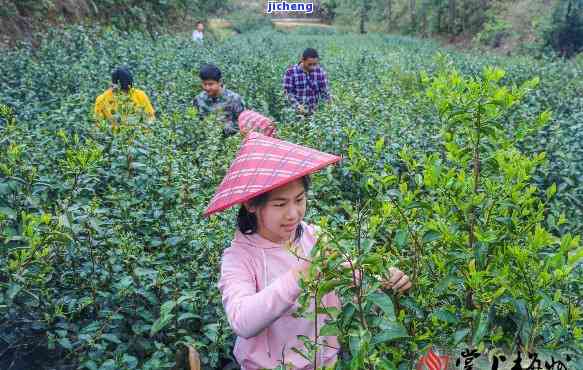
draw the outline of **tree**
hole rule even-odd
[[[387,21],[387,30],[390,30],[392,27],[392,0],[387,0],[387,2],[385,10],[385,18]]]
[[[583,50],[583,0],[560,0],[553,13],[552,23],[546,33],[546,38],[547,44],[557,51],[564,57],[569,57]]]
[[[448,31],[451,35],[455,33],[455,29],[456,9],[456,0],[449,0],[448,3]]]
[[[366,32],[365,29],[365,23],[368,16],[368,13],[370,6],[369,0],[362,0],[360,11],[360,21],[359,30],[362,35]]]
[[[411,18],[411,27],[414,32],[416,29],[417,24],[416,5],[416,0],[410,0],[409,5],[410,14]]]
[[[488,9],[489,5],[489,1],[487,0],[480,0],[480,5],[479,9],[480,13],[480,25],[483,25],[486,21],[486,12]]]
[[[421,36],[423,37],[427,37],[427,18],[431,11],[431,2],[428,0],[423,0],[421,4]]]

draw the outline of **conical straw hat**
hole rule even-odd
[[[340,160],[340,157],[288,142],[254,132],[250,132],[244,141],[241,148],[203,215],[208,216],[214,213],[222,211],[234,205],[243,203],[257,196],[301,178],[306,175],[316,172],[325,167]]]

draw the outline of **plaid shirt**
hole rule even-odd
[[[205,91],[202,92],[194,99],[193,104],[198,110],[201,118],[206,116],[211,113],[216,113],[225,124],[225,131],[230,134],[235,133],[239,131],[237,120],[239,115],[245,108],[245,103],[239,95],[228,89],[223,89],[223,93],[216,97],[209,96]]]
[[[307,107],[309,111],[312,111],[318,103],[320,99],[328,101],[330,98],[326,72],[318,64],[313,71],[306,73],[299,63],[289,67],[284,76],[283,81],[283,88],[291,104],[295,107],[301,104]]]

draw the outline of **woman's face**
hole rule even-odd
[[[258,228],[257,232],[264,238],[276,243],[282,242],[293,239],[298,226],[303,219],[306,211],[306,205],[307,201],[303,181],[300,179],[276,189],[270,192],[266,204],[260,207],[251,207],[246,205],[249,212],[257,214]]]

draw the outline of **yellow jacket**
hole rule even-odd
[[[113,115],[117,110],[118,106],[118,100],[120,97],[121,93],[114,93],[111,87],[102,94],[98,96],[95,103],[94,114],[95,119],[99,120],[106,119],[111,119]],[[129,89],[129,97],[134,106],[131,108],[137,108],[145,112],[149,118],[154,118],[155,112],[146,93],[140,89],[134,88]]]

